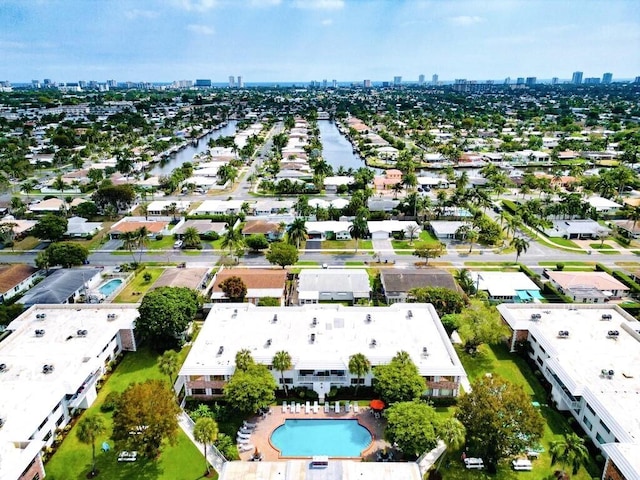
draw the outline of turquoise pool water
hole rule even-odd
[[[359,457],[362,451],[370,445],[372,438],[370,432],[355,420],[322,420],[288,419],[271,434],[271,444],[280,451],[281,456],[288,457],[310,457],[320,455],[325,455],[331,457]]]
[[[108,297],[123,283],[123,279],[111,279],[103,284],[98,288],[99,292],[106,297]]]

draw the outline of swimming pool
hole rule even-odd
[[[115,278],[117,279],[112,279],[108,281],[101,285],[98,289],[100,293],[106,297],[108,297],[123,283],[123,279]]]
[[[309,457],[321,455],[332,457],[359,457],[362,453],[372,442],[372,436],[368,429],[359,424],[357,420],[325,420],[287,419],[284,424],[277,428],[272,434],[270,440],[272,445],[280,451],[280,455],[284,457]]]

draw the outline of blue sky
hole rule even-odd
[[[0,79],[16,82],[47,78],[64,81],[115,79],[119,81],[169,81],[183,79],[207,78],[224,83],[230,75],[242,75],[246,82],[273,81],[332,81],[392,80],[395,74],[410,82],[437,73],[441,80],[460,78],[484,80],[523,76],[570,78],[574,70],[584,71],[585,78],[613,71],[614,78],[632,78],[640,74],[640,0],[220,0],[0,0]]]

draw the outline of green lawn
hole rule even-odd
[[[442,471],[444,478],[448,479],[488,479],[499,480],[524,479],[537,480],[547,478],[561,466],[551,466],[548,450],[551,442],[562,438],[563,434],[571,431],[567,420],[563,415],[547,405],[547,397],[546,393],[526,361],[517,355],[510,353],[504,344],[492,346],[482,345],[475,357],[469,355],[457,347],[458,354],[471,381],[488,373],[497,374],[517,385],[522,386],[531,399],[541,404],[540,411],[546,421],[544,433],[540,443],[545,450],[537,460],[533,460],[534,470],[530,472],[515,472],[510,467],[509,462],[505,461],[500,467],[496,475],[492,475],[482,472],[471,472],[465,469],[460,459],[461,451],[451,453],[448,457],[451,461],[449,467]],[[574,480],[590,480],[600,475],[597,465],[592,460],[588,467],[591,473],[583,466],[577,474],[570,477]],[[442,414],[449,415],[450,411],[446,411]]]
[[[28,236],[23,239],[14,243],[13,250],[31,250],[37,247],[42,241],[32,236]],[[10,248],[6,248],[5,251],[11,250]]]
[[[581,249],[581,247],[572,241],[561,237],[548,237],[550,242],[557,245],[579,249]]]
[[[296,265],[301,266],[318,266],[319,264],[318,262],[312,261],[300,261],[296,263]]]
[[[543,266],[550,266],[555,267],[558,263],[562,263],[566,266],[585,267],[592,270],[595,266],[595,262],[586,262],[574,261],[552,262],[548,262],[542,261],[544,262],[538,262],[538,265]]]
[[[164,270],[163,268],[153,267],[145,267],[144,269],[137,273],[133,279],[118,295],[113,302],[116,303],[135,303],[140,301],[144,295],[160,276]],[[146,282],[143,277],[146,272],[151,273],[152,277],[150,281]]]
[[[613,249],[613,246],[610,245],[605,243],[601,244],[602,243],[590,243],[589,246],[594,249],[602,250],[609,249]]]
[[[356,246],[356,241],[353,239],[341,241],[342,240],[326,240],[321,243],[323,250],[328,249],[335,249],[354,250],[355,252]],[[373,248],[371,240],[359,240],[358,245],[358,250],[370,250]]]
[[[163,250],[172,249],[174,244],[176,240],[174,239],[173,235],[164,235],[161,240],[151,239],[148,242],[146,248],[148,250]]]
[[[112,415],[108,413],[101,413],[99,407],[108,393],[112,391],[124,391],[130,383],[143,381],[149,379],[167,379],[157,368],[157,353],[144,349],[134,353],[127,353],[123,360],[101,389],[96,400],[87,412],[104,416],[107,426],[107,433],[97,440],[96,456],[99,478],[107,480],[125,480],[132,479],[155,480],[195,480],[203,477],[205,466],[202,454],[180,429],[175,445],[165,445],[159,458],[155,461],[141,458],[135,462],[120,463],[116,460],[120,450],[115,442],[109,438],[112,425]],[[80,443],[77,439],[74,426],[59,448],[46,465],[47,478],[54,480],[84,480],[91,466],[91,446]],[[112,448],[110,452],[103,453],[99,447],[106,440]],[[180,360],[184,360],[188,350],[183,348]]]

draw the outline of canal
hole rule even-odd
[[[325,161],[332,166],[335,172],[341,166],[345,169],[351,168],[355,169],[366,166],[363,160],[357,155],[353,153],[352,146],[345,136],[342,135],[333,121],[327,120],[318,120],[318,126],[323,150],[322,155]]]
[[[195,146],[189,144],[183,149],[170,156],[168,159],[154,165],[150,172],[153,175],[167,175],[174,169],[186,162],[193,162],[194,155],[205,151],[208,147],[208,141],[223,136],[235,136],[237,120],[230,120],[227,125],[206,135],[200,139]]]

